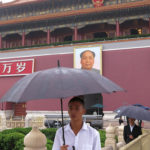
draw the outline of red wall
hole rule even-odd
[[[103,51],[103,75],[107,77],[115,82],[128,91],[126,92],[119,92],[111,94],[103,94],[104,98],[105,111],[106,110],[113,110],[118,107],[125,104],[132,104],[139,103],[150,107],[150,78],[149,80],[150,74],[150,48],[140,48],[136,49],[126,50],[106,51]],[[66,54],[62,55],[55,55],[41,56],[35,57],[35,71],[41,70],[49,68],[56,67],[57,65],[57,60],[59,59],[61,63],[61,66],[69,67],[73,67],[73,54]],[[40,100],[38,101],[31,101],[27,103],[27,110],[60,110],[60,105],[59,100]],[[19,79],[22,77],[2,77],[4,78],[0,78],[0,97]],[[65,111],[67,108],[67,104],[68,100],[64,100],[64,105]],[[7,105],[7,109],[10,108],[10,104],[9,107]]]
[[[104,105],[106,105],[106,110],[113,110],[118,107],[125,104],[132,104],[139,103],[150,107],[150,48],[139,48],[137,49],[127,50],[111,51],[107,51],[103,53],[103,72],[105,76],[111,79],[128,91],[126,92],[122,92],[109,95],[104,95]]]

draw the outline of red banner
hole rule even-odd
[[[20,60],[4,61],[0,61],[0,76],[14,76],[25,75],[30,74],[34,72],[34,59],[29,59],[25,60]]]
[[[95,8],[103,6],[103,4],[104,0],[92,0],[93,3]]]

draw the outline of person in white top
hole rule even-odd
[[[84,107],[84,101],[81,99],[77,97],[75,97],[71,99],[68,104],[68,112],[71,120],[69,124],[65,126],[64,127],[65,140],[66,144],[64,145],[63,146],[62,133],[62,128],[58,129],[56,133],[52,150],[101,150],[101,145],[99,132],[95,129],[89,126],[84,122],[83,123],[82,115],[84,115],[86,111]]]

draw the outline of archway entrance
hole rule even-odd
[[[94,38],[103,38],[108,37],[107,33],[105,32],[97,32],[93,34],[94,36]]]

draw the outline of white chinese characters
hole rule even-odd
[[[11,65],[13,64],[9,63],[11,64],[3,64],[3,72],[1,73],[11,73]]]
[[[16,67],[17,65],[17,70],[19,73],[25,70],[26,66],[26,65],[25,61],[24,63],[20,62],[21,63],[17,63]]]
[[[19,62],[15,64],[11,63],[7,63],[2,65],[2,73],[5,74],[5,73],[10,74],[16,72],[14,73],[19,73],[23,72],[26,68],[26,63],[24,62]]]

